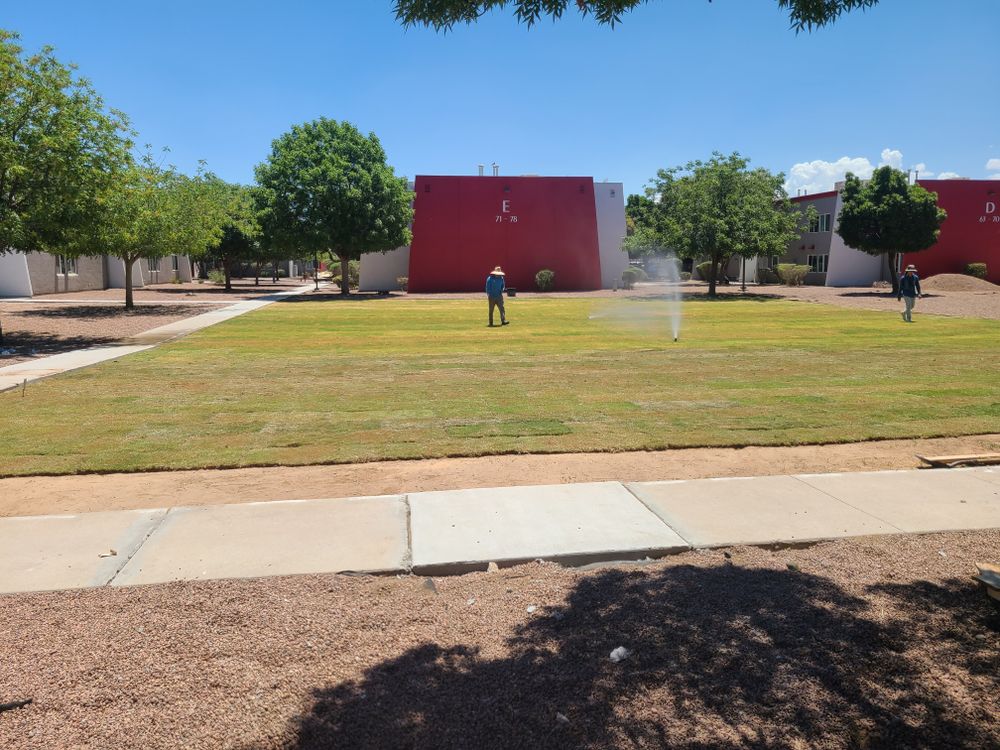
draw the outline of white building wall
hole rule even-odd
[[[18,252],[0,254],[0,297],[31,297],[33,293],[26,256]]]
[[[621,249],[622,241],[626,234],[624,189],[622,183],[603,182],[599,183],[594,182],[594,186],[602,288],[613,288],[621,284],[622,273],[628,265],[628,254]]]
[[[120,259],[109,255],[108,260],[108,288],[125,288],[125,263]],[[145,285],[144,283],[143,266],[146,262],[145,259],[139,259],[133,265],[133,271],[132,276],[133,288],[139,288]]]
[[[407,277],[409,273],[409,263],[410,249],[408,245],[385,253],[366,253],[361,256],[359,278],[359,291],[383,291],[399,289],[397,277]]]
[[[836,225],[842,206],[842,198],[838,194],[834,216],[834,225],[831,239],[825,285],[833,287],[862,286],[869,286],[881,278],[883,261],[881,256],[873,256],[846,246],[840,235],[836,231]]]

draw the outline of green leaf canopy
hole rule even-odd
[[[85,254],[90,248],[85,244],[99,215],[99,194],[116,180],[130,162],[131,141],[126,117],[117,111],[107,109],[86,79],[77,76],[73,67],[58,62],[49,46],[34,55],[25,55],[14,34],[0,29],[0,254],[14,250],[55,252],[70,255]]]
[[[397,177],[387,162],[385,152],[375,134],[364,136],[350,123],[321,118],[295,127],[274,141],[269,159],[256,168],[262,206],[261,220],[266,242],[270,245],[305,255],[330,252],[341,260],[359,259],[362,253],[390,250],[408,244],[411,238],[409,226],[412,219],[411,194],[404,178]]]

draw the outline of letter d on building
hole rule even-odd
[[[993,214],[996,210],[996,206],[995,202],[990,201],[986,203],[986,208],[985,210],[986,214]]]

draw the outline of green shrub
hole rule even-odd
[[[208,273],[208,278],[212,283],[221,284],[225,284],[225,275],[223,271],[216,269],[211,269]]]
[[[691,280],[692,276],[691,272],[681,271],[679,274],[680,281],[687,281]]]
[[[770,268],[760,268],[758,271],[758,283],[767,284],[778,284],[781,280],[775,270]]]
[[[964,269],[964,274],[983,279],[987,277],[988,270],[986,263],[968,263]]]
[[[401,276],[396,279],[399,289],[403,291],[408,291],[408,276]]]
[[[357,287],[360,279],[360,261],[351,260],[349,263],[349,277],[348,279],[350,286]],[[335,283],[340,284],[341,276],[341,265],[339,261],[333,263],[330,267],[331,271],[330,280]]]
[[[698,264],[695,268],[699,278],[704,281],[709,281],[710,271],[712,265],[712,261],[705,261],[705,262]],[[722,267],[718,267],[716,274],[716,281],[722,283],[726,283],[727,281],[722,271]]]
[[[777,275],[784,284],[791,286],[797,286],[802,284],[805,277],[811,270],[808,265],[790,264],[779,264],[777,267]]]
[[[554,287],[555,273],[548,269],[542,269],[536,273],[535,278],[536,287],[541,292],[551,291]]]
[[[632,289],[636,282],[648,279],[648,276],[642,268],[635,266],[628,266],[622,273],[622,285],[624,289]]]

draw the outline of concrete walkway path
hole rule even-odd
[[[916,470],[633,483],[608,482],[417,493],[390,496],[284,501],[49,516],[0,518],[0,593],[113,585],[118,586],[186,580],[328,572],[410,573],[438,575],[485,569],[490,561],[504,566],[541,558],[570,564],[652,558],[696,548],[742,545],[797,544],[851,536],[1000,528],[1000,467],[944,470]]]
[[[313,289],[313,285],[309,284],[290,290],[239,301],[225,307],[164,325],[141,333],[109,346],[99,346],[62,353],[0,368],[0,392],[19,387],[39,379],[119,358],[149,349],[157,345],[256,310],[287,297],[304,293]]]

